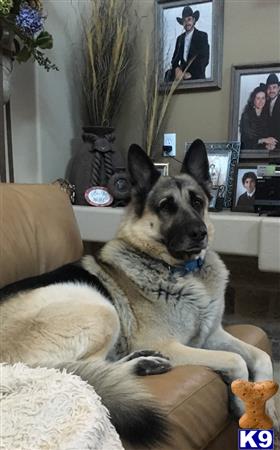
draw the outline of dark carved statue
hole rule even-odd
[[[83,127],[84,134],[82,135],[83,143],[79,152],[73,156],[69,164],[67,172],[67,178],[71,184],[75,185],[76,198],[75,203],[81,205],[89,205],[85,197],[85,193],[90,187],[101,186],[107,188],[114,199],[114,206],[124,206],[129,198],[130,187],[123,160],[121,153],[113,148],[113,143],[115,139],[113,132],[113,128],[107,127]]]

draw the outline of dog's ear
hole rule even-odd
[[[202,140],[196,139],[191,145],[187,151],[182,165],[181,173],[185,173],[191,175],[199,184],[203,186],[207,193],[209,192],[211,181],[209,173],[209,165],[207,153],[205,145]]]
[[[139,206],[138,211],[138,215],[141,215],[144,207],[144,203],[147,195],[160,176],[160,172],[156,169],[151,160],[148,156],[143,149],[136,144],[132,144],[128,151],[128,171],[132,187],[132,194],[137,197],[136,202]]]
[[[160,177],[160,173],[154,166],[151,160],[141,147],[136,144],[132,144],[129,149],[128,154],[128,170],[130,177],[132,186],[133,186],[138,190],[143,190],[149,192],[149,191],[158,179]]]

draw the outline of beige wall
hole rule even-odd
[[[23,183],[50,182],[60,177],[64,177],[67,164],[75,148],[75,138],[79,137],[81,133],[82,118],[80,102],[81,91],[78,74],[80,49],[81,29],[77,7],[83,5],[86,1],[70,0],[44,0],[44,10],[47,15],[46,30],[52,34],[54,41],[54,46],[52,50],[46,51],[46,56],[59,67],[59,71],[46,72],[43,68],[32,62],[21,64],[15,63],[12,86],[13,90],[11,98],[12,116],[13,150],[15,177],[15,181]]]
[[[225,0],[224,29],[223,70],[222,90],[184,93],[175,95],[170,106],[165,131],[177,133],[177,155],[178,159],[182,158],[185,141],[190,141],[198,137],[206,141],[218,142],[228,139],[228,128],[230,105],[231,69],[232,65],[280,61],[280,0]],[[137,98],[137,83],[129,92],[129,99],[126,104],[126,111],[122,113],[119,128],[118,139],[126,150],[131,142],[141,142],[141,125],[139,121],[139,111],[135,97]],[[151,39],[153,20],[153,0],[138,0],[143,31],[143,35]],[[142,70],[138,70],[138,88]],[[141,69],[140,58],[138,63]]]

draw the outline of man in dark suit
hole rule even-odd
[[[174,78],[179,79],[183,76],[182,72],[189,66],[183,77],[184,80],[193,79],[206,79],[205,71],[209,61],[209,50],[208,37],[207,33],[200,31],[195,28],[195,25],[198,20],[200,15],[199,11],[194,12],[190,6],[185,6],[182,12],[182,18],[177,17],[177,21],[184,27],[185,31],[177,39],[172,61],[171,82]]]
[[[250,171],[245,173],[244,174],[242,178],[242,183],[243,185],[246,190],[246,192],[245,192],[239,196],[236,206],[240,211],[249,212],[254,212],[255,195],[256,187],[257,176],[254,172]]]
[[[277,140],[276,147],[278,150],[280,147],[280,85],[278,77],[275,73],[271,73],[268,77],[266,83],[267,96],[268,100],[268,104],[269,122],[268,121],[269,128],[269,132],[270,136],[271,136]]]

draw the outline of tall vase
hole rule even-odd
[[[115,138],[113,133],[114,129],[110,127],[86,126],[83,130],[82,138],[83,142],[80,147],[80,149],[73,157],[70,161],[66,175],[69,182],[75,186],[75,203],[79,205],[89,205],[85,195],[89,188],[98,186],[107,187],[111,178],[118,167],[125,167],[121,153],[117,151],[113,148],[113,143]]]

